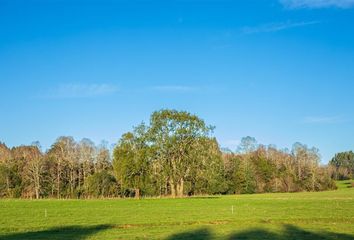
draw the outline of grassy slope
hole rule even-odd
[[[354,239],[354,188],[348,188],[346,182],[339,182],[339,189],[335,191],[312,193],[291,193],[244,195],[215,197],[178,199],[110,200],[41,200],[37,201],[23,200],[0,200],[0,239],[141,239],[261,239]],[[234,205],[234,214],[230,211]],[[45,208],[48,212],[45,218]]]

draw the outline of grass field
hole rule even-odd
[[[338,182],[339,189],[334,191],[311,193],[289,193],[244,195],[213,197],[196,197],[183,199],[103,200],[0,200],[0,239],[149,239],[312,239],[354,239],[354,188],[349,188],[350,182]]]

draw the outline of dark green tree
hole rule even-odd
[[[113,156],[113,164],[114,170],[116,177],[121,185],[122,192],[133,190],[136,198],[140,198],[141,192],[146,184],[148,180],[151,167],[149,154],[150,148],[147,141],[147,136],[148,138],[146,127],[144,124],[142,124],[135,128],[133,132],[124,133],[117,145],[114,149]]]
[[[87,192],[89,196],[98,197],[114,197],[118,196],[119,192],[119,187],[115,177],[105,170],[102,170],[102,171],[94,173],[87,178],[87,185],[86,183]]]
[[[354,177],[354,152],[352,151],[349,151],[345,152],[336,153],[329,163],[331,165],[335,167],[336,169],[334,178],[340,180],[349,179]]]

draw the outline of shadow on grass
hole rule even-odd
[[[80,240],[85,239],[91,235],[101,231],[113,227],[110,225],[94,225],[96,226],[84,227],[80,226],[76,226],[58,227],[45,230],[28,232],[8,234],[9,235],[0,235],[0,240],[18,240],[22,239],[31,240],[48,240],[46,239],[55,240],[63,239],[68,240]]]
[[[206,240],[213,239],[211,232],[206,228],[202,228],[204,229],[201,229],[193,231],[180,233],[173,235],[167,238],[167,240],[182,240],[186,239],[201,240]]]
[[[241,232],[234,233],[224,239],[233,240],[261,240],[265,239],[272,240],[340,240],[354,240],[354,236],[345,234],[326,232],[317,233],[306,231],[297,227],[290,225],[284,225],[284,231],[280,233],[275,233],[261,229],[253,229]],[[194,231],[186,232],[173,235],[167,238],[167,240],[182,240],[193,239],[200,240],[198,239],[209,240],[218,238],[212,234],[211,231],[205,228]]]

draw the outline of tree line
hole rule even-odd
[[[338,180],[344,180],[353,179],[354,177],[354,152],[352,151],[348,151],[346,152],[342,152],[338,153],[333,157],[329,163],[329,166],[332,178]]]
[[[336,188],[333,179],[339,176],[338,172],[343,172],[343,166],[334,167],[332,160],[329,166],[320,165],[320,156],[318,150],[297,142],[291,150],[280,150],[275,147],[258,144],[254,138],[248,137],[243,138],[236,152],[221,150],[217,141],[212,135],[214,129],[197,116],[184,111],[168,110],[161,110],[153,113],[148,124],[142,123],[122,135],[112,152],[105,143],[96,146],[90,139],[83,139],[77,143],[72,137],[59,137],[47,151],[42,152],[38,143],[10,148],[3,143],[0,144],[0,197],[15,198],[88,198],[111,197],[128,197],[165,196],[180,197],[188,195],[278,192],[318,191]]]
[[[110,152],[107,146],[103,143],[97,147],[90,139],[83,139],[78,143],[71,137],[59,137],[47,152],[43,153],[38,143],[34,143],[28,146],[20,146],[9,149],[4,143],[0,144],[0,197],[9,197],[40,198],[44,197],[67,198],[76,198],[93,196],[94,186],[97,180],[105,181],[110,180],[104,184],[105,188],[100,191],[105,191],[107,187],[116,188],[113,185],[114,178],[111,179],[109,173],[112,168]]]

